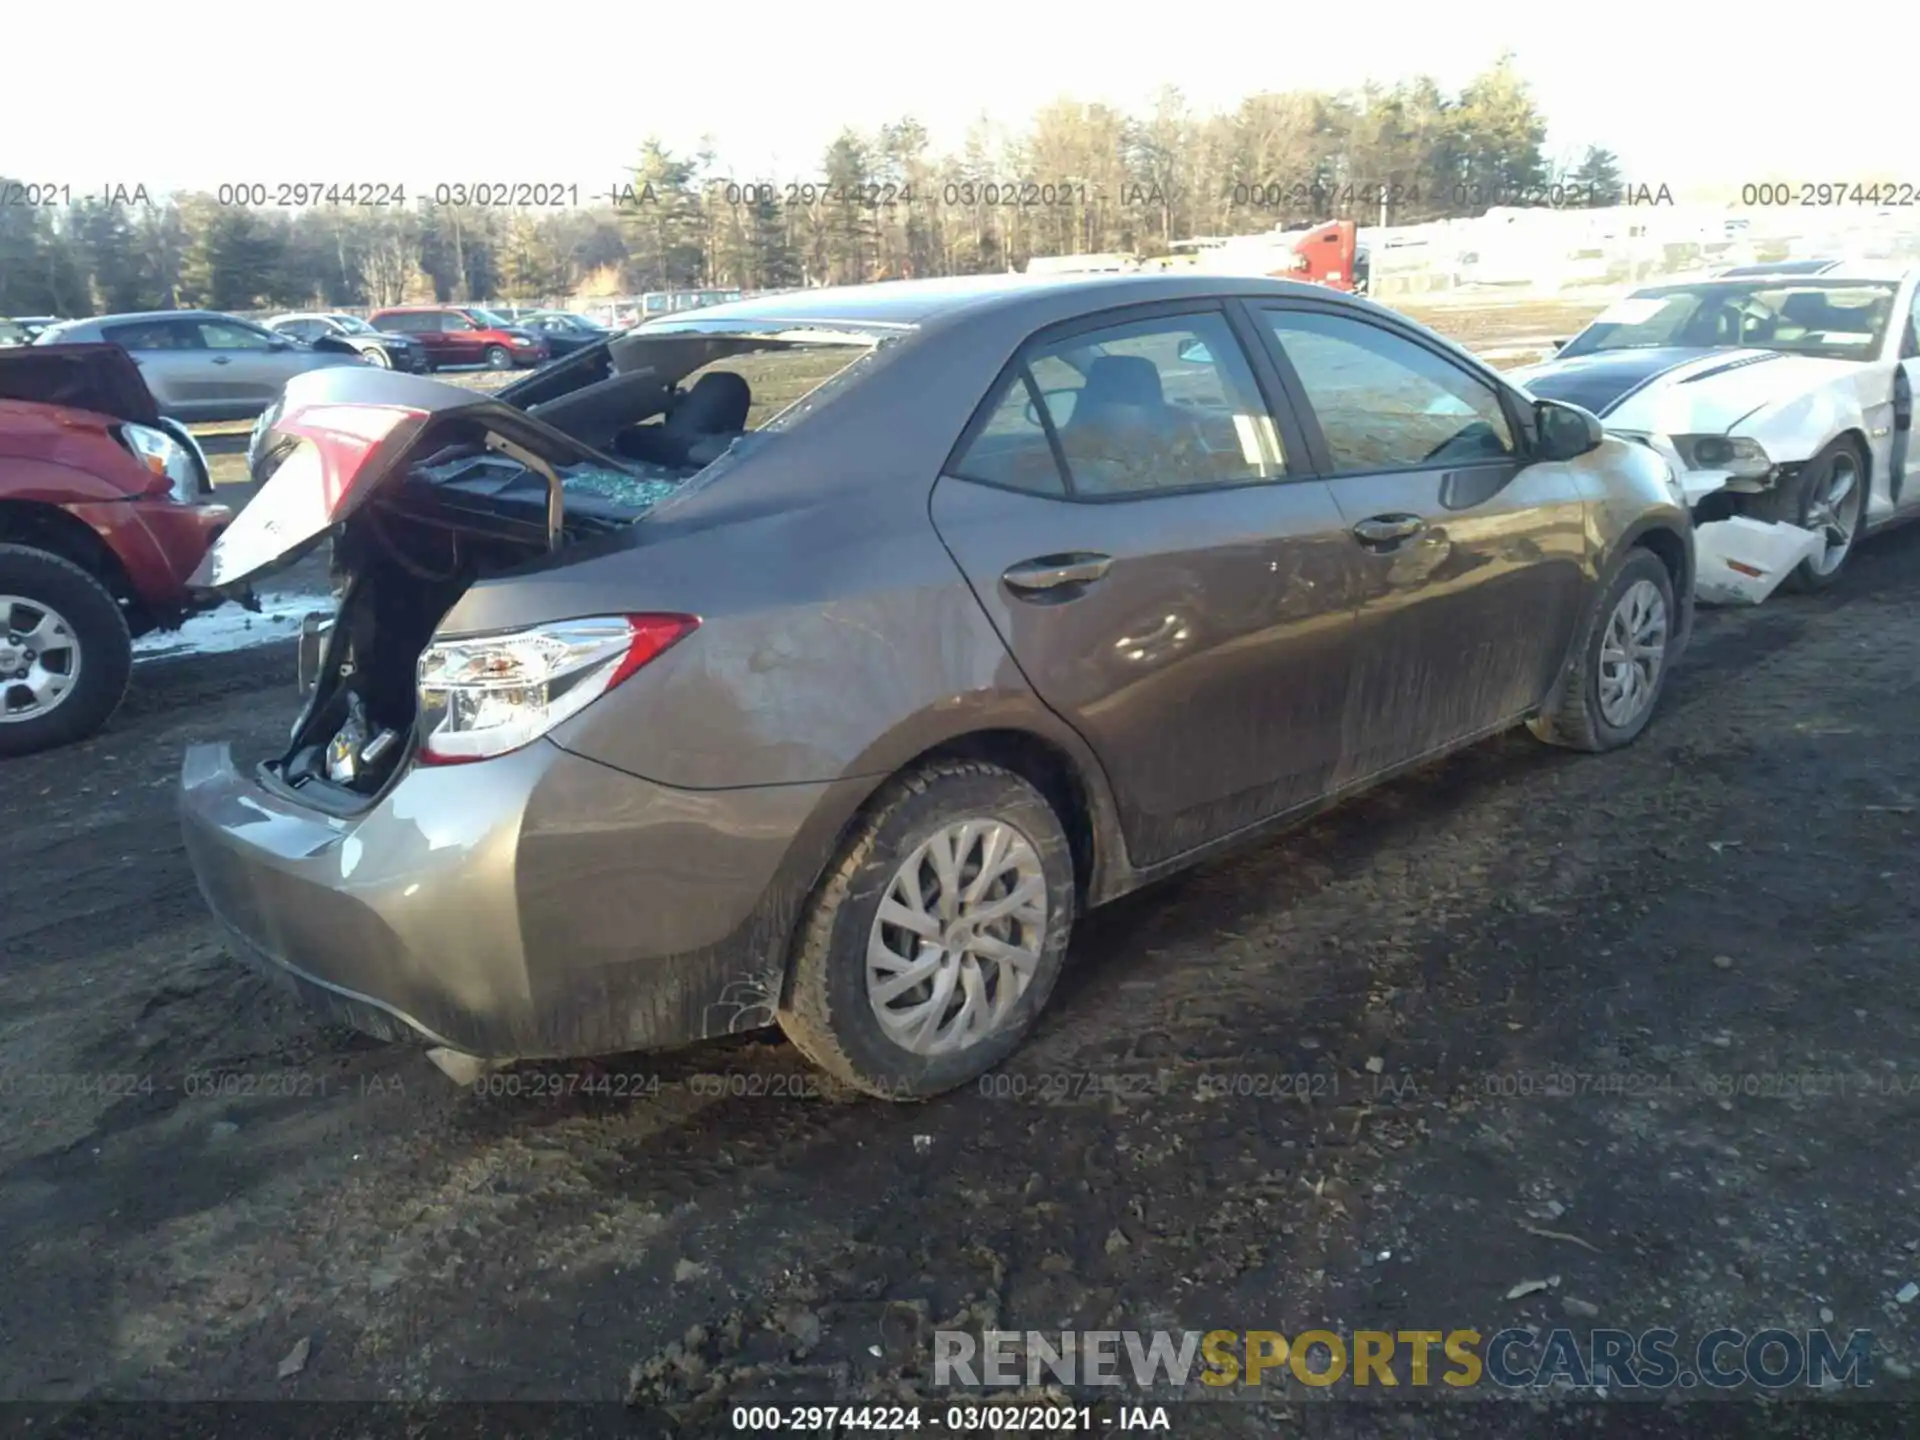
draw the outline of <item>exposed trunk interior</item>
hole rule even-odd
[[[413,751],[417,663],[441,619],[472,583],[537,561],[557,548],[629,526],[684,482],[685,473],[627,463],[619,468],[585,463],[556,467],[514,458],[488,446],[486,431],[469,422],[410,465],[403,478],[344,524],[334,538],[332,573],[339,607],[318,654],[309,700],[294,728],[287,753],[269,768],[311,803],[341,812],[359,809],[380,793]],[[549,471],[562,487],[558,505],[552,501]]]

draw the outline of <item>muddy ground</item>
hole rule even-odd
[[[173,783],[186,744],[225,738],[258,752],[280,740],[293,710],[290,645],[149,663],[111,728],[80,747],[0,766],[0,1241],[0,1400],[634,1400],[637,1434],[728,1434],[731,1404],[932,1396],[922,1343],[930,1325],[1059,1329],[1675,1328],[1688,1341],[1721,1326],[1873,1331],[1876,1400],[1905,1395],[1920,1354],[1920,1305],[1893,1298],[1920,1275],[1920,1006],[1910,982],[1920,925],[1920,529],[1875,541],[1833,594],[1707,614],[1651,730],[1626,753],[1578,758],[1512,734],[1376,792],[1299,831],[1088,916],[1041,1031],[997,1079],[922,1107],[890,1107],[825,1090],[777,1037],[518,1072],[517,1095],[460,1090],[416,1054],[322,1026],[228,956],[198,897],[173,824]],[[1588,1413],[1463,1399],[1431,1411],[1301,1388],[1175,1414],[1173,1434],[1596,1434]],[[1607,1430],[1665,1421],[1668,1433],[1910,1434],[1911,1412],[1872,1402],[1775,1413],[1695,1403],[1607,1407]]]

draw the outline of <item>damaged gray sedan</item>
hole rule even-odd
[[[487,397],[427,379],[355,367],[298,376],[256,429],[250,456],[259,492],[211,553],[197,582],[232,593],[331,538],[338,608],[303,637],[303,702],[281,753],[241,767],[223,744],[187,754],[181,798],[185,839],[204,894],[241,953],[361,1029],[434,1047],[448,1067],[663,1047],[777,1023],[819,1066],[871,1093],[914,1099],[964,1084],[1013,1052],[1048,1000],[1077,914],[1440,754],[1521,722],[1548,740],[1595,752],[1632,741],[1647,724],[1692,622],[1692,530],[1669,468],[1649,449],[1606,437],[1584,410],[1529,398],[1464,352],[1379,306],[1307,285],[1222,276],[902,282],[746,300],[645,324]]]

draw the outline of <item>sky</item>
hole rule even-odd
[[[1771,7],[1626,0],[1580,8],[1499,0],[1319,6],[1215,0],[1127,0],[1105,5],[837,1],[812,13],[792,3],[560,6],[481,0],[330,0],[326,5],[172,0],[158,48],[148,12],[124,26],[93,10],[82,87],[113,104],[81,108],[73,74],[59,65],[13,66],[0,145],[0,174],[92,194],[113,183],[164,191],[242,182],[405,183],[415,195],[438,183],[563,183],[605,194],[651,133],[682,152],[707,137],[741,179],[815,180],[822,151],[843,126],[865,131],[909,113],[930,129],[936,149],[955,148],[981,113],[1016,128],[1042,104],[1064,95],[1144,111],[1160,85],[1178,85],[1197,111],[1221,110],[1260,90],[1335,89],[1428,74],[1452,90],[1511,48],[1549,123],[1549,159],[1576,156],[1590,142],[1615,150],[1630,184],[1685,186],[1878,178],[1920,189],[1920,111],[1913,100],[1920,3],[1864,0],[1789,22]]]

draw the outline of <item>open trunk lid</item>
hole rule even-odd
[[[110,343],[72,343],[0,348],[0,398],[61,406],[90,411],[132,423],[153,426],[160,422],[158,407],[133,358],[119,345]]]
[[[543,520],[548,546],[558,545],[563,508],[561,472],[584,468],[620,471],[621,464],[500,399],[438,381],[371,368],[339,367],[305,373],[290,380],[280,401],[259,418],[249,445],[248,466],[259,490],[209,551],[190,583],[197,589],[236,594],[252,582],[292,564],[376,496],[402,480],[411,466],[463,442],[509,459],[546,482]]]

